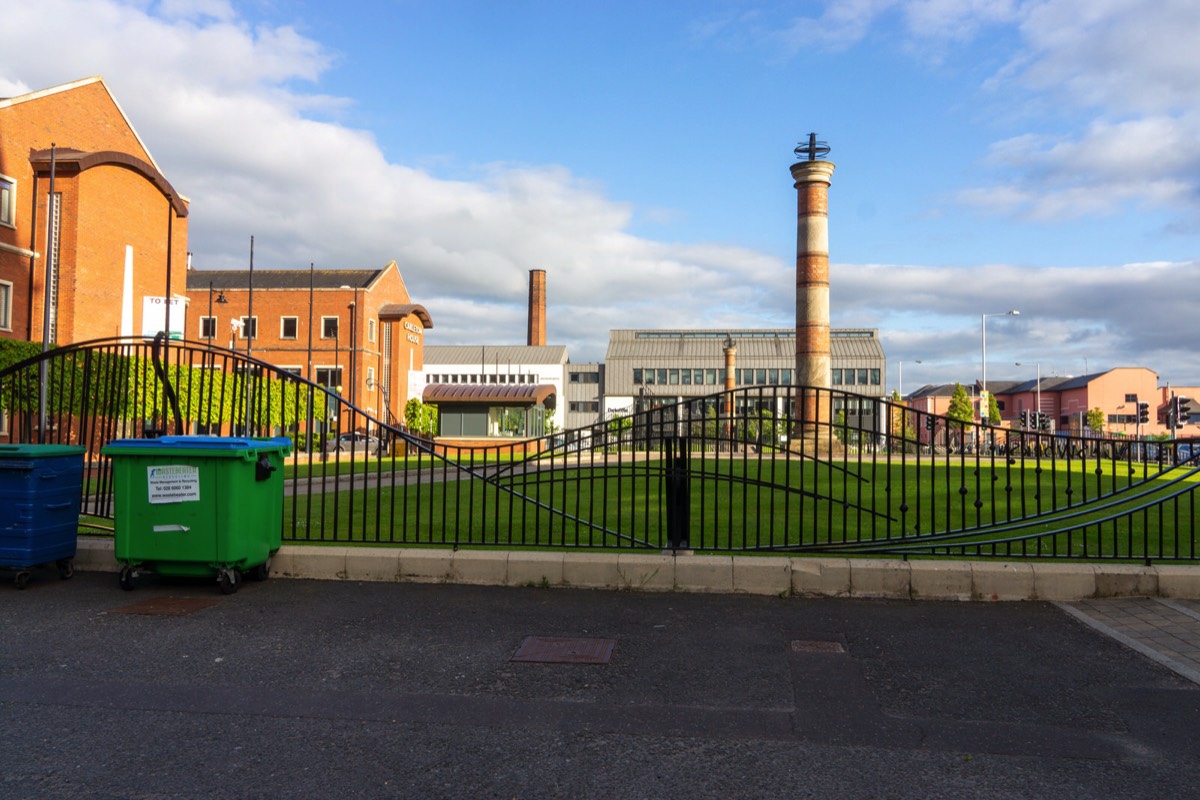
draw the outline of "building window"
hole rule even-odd
[[[370,392],[374,392],[376,387],[375,368],[373,367],[367,367],[366,374],[366,386]]]
[[[257,339],[257,317],[241,317],[241,318],[242,326],[240,330],[240,338],[245,339]]]
[[[1138,398],[1137,394],[1128,394],[1128,393],[1124,395],[1124,402],[1137,402]]]
[[[881,377],[881,371],[877,368],[872,368],[870,371],[870,379],[871,385],[877,386],[880,385]]]
[[[857,369],[857,381],[859,385],[869,385],[868,369]]]
[[[573,401],[569,403],[569,411],[578,413],[599,412],[599,401]]]
[[[367,338],[368,342],[374,343],[376,340],[377,322],[374,318],[367,321]]]
[[[705,385],[717,385],[717,369],[705,369]]]
[[[298,318],[293,316],[281,318],[280,339],[296,339],[298,334]]]
[[[570,374],[570,382],[576,383],[599,384],[599,374],[591,372],[582,373],[578,372]],[[641,373],[641,369],[634,369],[634,383],[640,383]]]
[[[216,317],[209,317],[205,316],[200,318],[199,334],[201,339],[213,339],[216,335],[216,325],[217,321]]]
[[[0,224],[11,227],[15,227],[15,182],[4,176],[0,176]]]
[[[12,308],[13,286],[11,282],[5,281],[0,281],[0,329],[7,330],[11,330],[12,316],[11,318]]]
[[[669,385],[679,385],[679,369],[669,369],[668,372],[668,381]]]
[[[335,389],[341,385],[342,367],[318,367],[316,370],[316,381],[319,385]]]
[[[831,371],[831,381],[833,385],[841,385],[843,381],[842,380],[842,370],[839,368],[832,368]]]
[[[321,317],[321,339],[337,339],[339,335],[339,317]]]

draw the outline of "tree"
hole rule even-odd
[[[846,415],[844,410],[838,410],[835,417],[835,423],[834,434],[838,441],[845,445],[850,437],[850,431],[847,422]]]
[[[618,449],[622,441],[627,436],[626,432],[631,430],[633,426],[633,421],[631,416],[614,416],[607,423],[608,433],[615,437]]]
[[[431,437],[436,436],[438,427],[438,408],[434,405],[426,405],[419,398],[413,397],[406,404],[404,414],[405,424],[411,432],[422,436]]]
[[[995,398],[995,395],[989,392],[988,397],[988,424],[994,427],[999,427],[1001,420],[1001,416],[998,403]]]
[[[960,383],[956,383],[946,416],[955,422],[960,432],[973,421],[974,411],[971,401],[965,389]]]
[[[898,391],[894,389],[890,398],[890,423],[889,432],[892,437],[907,441],[911,433],[910,429],[909,413]]]
[[[1086,417],[1086,424],[1089,429],[1098,433],[1103,433],[1105,426],[1106,420],[1104,412],[1099,406],[1088,411]]]

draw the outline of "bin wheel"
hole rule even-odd
[[[66,580],[71,578],[74,574],[73,561],[70,559],[61,559],[56,561],[56,565],[60,579]]]
[[[242,580],[241,574],[237,569],[231,568],[221,569],[218,575],[218,582],[221,593],[226,595],[236,593],[241,586]]]
[[[269,557],[267,561],[254,567],[249,570],[248,575],[252,580],[259,582],[267,580],[269,576],[270,562]]]
[[[123,590],[130,591],[135,588],[135,583],[136,573],[130,566],[123,566],[119,573],[119,585]]]
[[[26,570],[18,571],[14,579],[14,583],[17,589],[24,589],[27,587],[30,577],[30,572]]]

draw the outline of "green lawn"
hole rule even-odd
[[[1158,512],[1145,512],[1100,525],[1096,520],[1124,513],[1178,487],[1169,473],[1144,485],[1125,463],[1089,462],[1014,465],[962,463],[954,458],[921,462],[804,462],[794,459],[692,459],[689,483],[690,547],[699,550],[852,548],[873,542],[935,544],[930,535],[951,530],[959,543],[985,544],[1012,538],[1004,553],[1074,555],[1194,557],[1192,494]],[[654,460],[516,472],[498,487],[478,479],[457,479],[452,468],[438,467],[443,481],[420,483],[411,475],[359,471],[358,490],[299,496],[285,502],[285,531],[295,519],[297,540],[450,544],[617,547],[666,547],[667,529],[662,461]],[[1067,522],[1065,518],[1096,507],[1106,497],[1114,506]],[[1079,529],[1047,538],[1028,538],[1069,527]],[[1158,494],[1133,497],[1154,488]]]

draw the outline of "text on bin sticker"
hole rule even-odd
[[[148,480],[148,501],[152,504],[191,502],[200,501],[199,480],[199,467],[182,465],[147,466]]]

